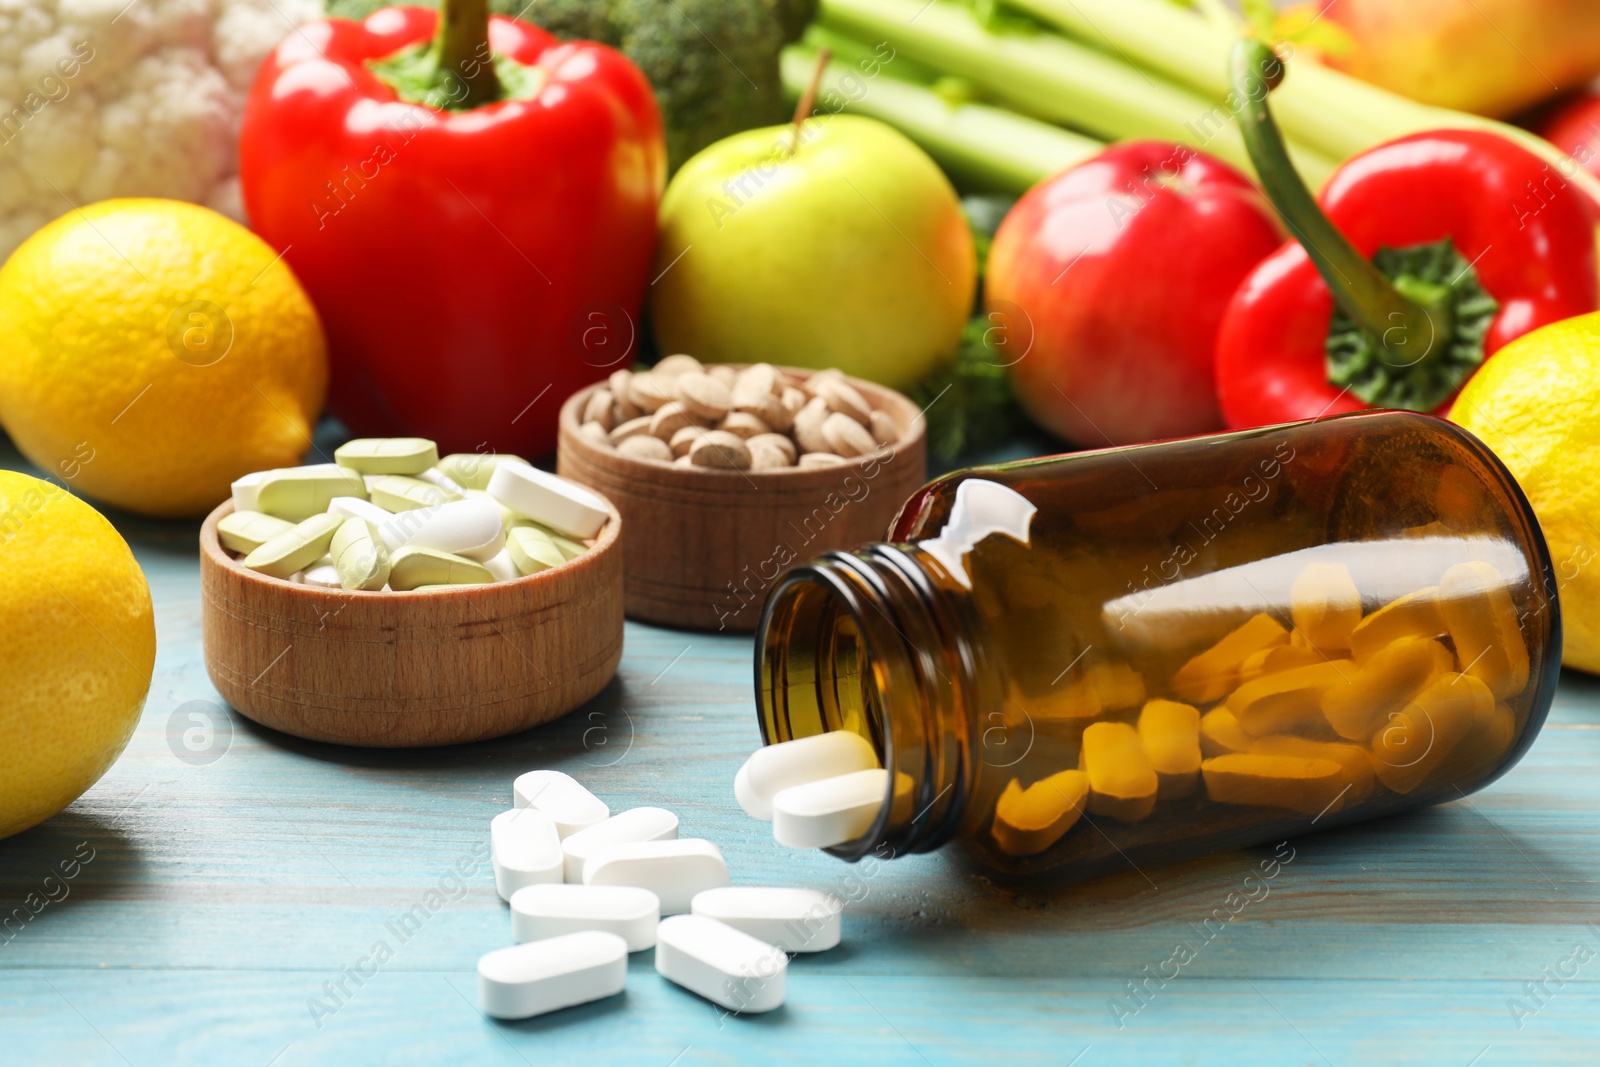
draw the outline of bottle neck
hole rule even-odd
[[[851,862],[872,854],[882,858],[932,850],[951,838],[962,821],[976,779],[977,704],[991,677],[965,599],[948,592],[934,577],[937,565],[915,546],[875,543],[852,552],[831,552],[789,572],[767,599],[757,632],[755,673],[763,740],[770,744],[839,729],[854,730],[872,742],[891,777],[883,805],[872,827],[862,837],[828,850]]]

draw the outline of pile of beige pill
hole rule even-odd
[[[586,399],[579,431],[592,440],[633,458],[666,464],[728,470],[760,470],[836,466],[895,444],[901,435],[891,415],[875,408],[838,370],[825,370],[803,379],[762,363],[737,371],[725,365],[703,366],[690,355],[668,355],[647,372],[617,371]]]
[[[628,954],[654,948],[657,974],[735,1014],[769,1012],[784,1003],[787,966],[792,954],[823,952],[841,943],[841,898],[803,887],[730,886],[729,869],[719,849],[707,839],[679,836],[679,819],[668,809],[645,805],[613,814],[607,804],[574,779],[559,771],[537,770],[519,776],[513,784],[513,807],[495,816],[490,825],[491,856],[497,892],[510,906],[512,945],[487,952],[478,962],[480,1005],[487,1016],[517,1020],[616,995],[626,987]]]
[[[218,541],[246,568],[266,576],[316,587],[354,591],[421,591],[512,580],[558,566],[588,552],[611,514],[605,501],[591,491],[510,455],[451,454],[440,459],[434,442],[419,438],[367,438],[350,441],[335,451],[334,462],[251,473],[232,483],[233,511],[217,521]]]

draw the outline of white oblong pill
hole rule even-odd
[[[361,518],[377,526],[393,517],[393,513],[363,498],[342,496],[331,499],[326,511],[342,519]]]
[[[702,891],[691,902],[691,913],[717,920],[790,953],[826,951],[840,944],[842,929],[841,917],[843,902],[839,896],[805,888],[731,886]]]
[[[465,494],[466,488],[452,478],[446,473],[434,467],[416,473],[414,477],[461,496]]]
[[[330,589],[342,588],[338,569],[330,562],[320,562],[305,569],[300,580],[305,584]]]
[[[870,742],[858,734],[845,730],[836,730],[766,746],[753,753],[745,763],[746,795],[740,798],[737,780],[735,792],[743,809],[754,818],[769,820],[773,819],[772,800],[782,790],[815,781],[879,767],[878,755]]]
[[[784,789],[773,798],[773,836],[778,843],[797,848],[827,848],[858,839],[870,829],[886,798],[889,778],[887,771],[875,767]]]
[[[669,980],[735,1013],[757,1013],[773,1010],[783,1003],[787,958],[783,950],[718,921],[697,915],[678,915],[663,920],[658,927],[655,960],[657,972]]]
[[[533,806],[551,816],[562,838],[608,818],[611,812],[606,805],[569,775],[554,770],[536,770],[520,775],[514,782],[514,806],[519,808]]]
[[[498,553],[482,561],[485,568],[490,571],[496,581],[507,581],[522,577],[508,551],[502,548]]]
[[[454,554],[481,562],[497,554],[505,545],[505,535],[499,510],[491,501],[467,498],[433,506],[405,511],[389,516],[379,526],[379,535],[391,551],[403,547],[421,547]]]
[[[603,821],[564,838],[561,844],[566,858],[565,879],[568,883],[581,883],[585,861],[602,848],[616,844],[673,839],[678,837],[679,821],[675,814],[663,808],[646,806],[625,810]]]
[[[631,953],[654,946],[661,904],[655,894],[646,889],[628,886],[591,886],[560,884],[538,884],[519,889],[510,900],[513,935],[519,943],[585,930],[598,930],[616,934],[624,939]]]
[[[609,510],[604,499],[582,486],[529,465],[499,463],[488,481],[488,492],[497,500],[517,513],[572,537],[584,540],[594,537],[608,518]]]
[[[259,471],[244,475],[231,483],[231,497],[236,511],[258,511],[258,490],[260,482],[267,472]]]
[[[502,899],[509,900],[517,890],[530,885],[562,882],[564,860],[556,825],[549,815],[536,809],[524,807],[506,810],[495,816],[490,825],[491,855],[497,891]]]
[[[658,895],[663,916],[688,912],[693,898],[697,893],[729,884],[727,865],[720,851],[708,840],[696,838],[615,844],[600,849],[586,861],[583,871],[583,885],[626,885],[648,889]]]
[[[628,947],[622,936],[601,931],[583,931],[490,951],[478,960],[480,1007],[485,1014],[498,1019],[522,1019],[611,996],[622,991],[626,981]]]

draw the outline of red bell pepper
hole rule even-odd
[[[337,19],[311,23],[288,35],[264,63],[247,102],[241,138],[241,173],[245,205],[255,230],[282,253],[312,297],[327,330],[332,368],[329,408],[357,434],[428,436],[448,451],[509,451],[536,457],[554,448],[558,406],[568,394],[624,365],[635,335],[653,253],[656,212],[666,173],[661,121],[648,81],[620,52],[589,42],[560,43],[538,28],[487,13],[485,0],[445,0],[441,12],[409,7],[383,8],[360,23]]]
[[[1519,335],[1600,306],[1594,233],[1585,200],[1534,155],[1490,133],[1445,129],[1401,138],[1348,160],[1329,180],[1318,202],[1293,170],[1265,100],[1283,69],[1264,43],[1250,39],[1237,46],[1233,59],[1234,90],[1244,103],[1240,127],[1264,187],[1296,238],[1258,265],[1236,291],[1217,335],[1217,376],[1220,407],[1230,428],[1244,428],[1377,407],[1442,412],[1482,361]]]

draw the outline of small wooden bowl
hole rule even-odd
[[[765,595],[788,569],[827,551],[847,549],[884,537],[903,502],[925,483],[925,425],[919,408],[902,393],[849,377],[873,408],[889,413],[901,433],[893,448],[834,467],[811,469],[789,468],[740,472],[676,466],[633,458],[587,439],[579,431],[581,411],[597,385],[577,392],[563,404],[559,424],[557,473],[591,487],[615,503],[630,532],[624,551],[626,614],[633,619],[680,628],[733,632],[754,631]],[[779,368],[801,379],[810,377],[809,369]]]
[[[243,715],[273,729],[313,740],[374,747],[413,747],[463,743],[509,734],[556,719],[594,697],[616,673],[623,645],[621,518],[615,509],[590,552],[558,567],[512,581],[425,592],[369,592],[321,589],[267,577],[244,568],[220,546],[216,522],[234,510],[230,500],[211,512],[200,530],[203,646],[207,671],[220,694]]]

